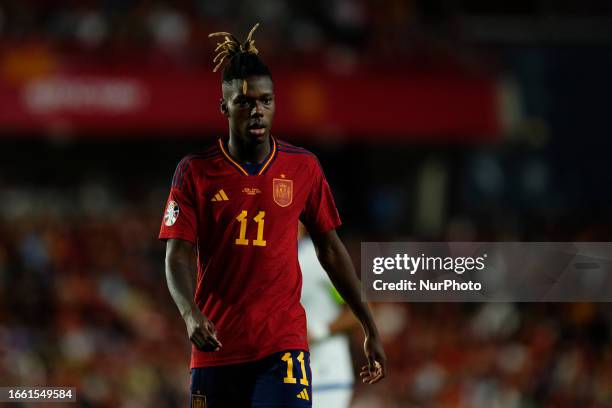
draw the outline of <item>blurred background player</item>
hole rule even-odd
[[[350,348],[349,332],[359,326],[357,321],[330,281],[328,276],[318,260],[315,247],[306,230],[300,223],[299,233],[298,251],[303,280],[301,302],[306,311],[310,351],[310,361],[313,378],[313,408],[320,408],[332,407],[337,408],[345,408],[349,406],[353,394],[354,374]]]

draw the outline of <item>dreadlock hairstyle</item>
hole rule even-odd
[[[250,31],[245,42],[241,43],[237,40],[235,36],[227,32],[217,32],[209,34],[209,38],[216,37],[223,37],[224,41],[218,43],[215,52],[217,53],[213,61],[216,65],[213,70],[215,73],[221,66],[223,69],[222,82],[230,83],[235,79],[243,79],[242,90],[245,94],[247,90],[247,84],[246,77],[261,75],[272,77],[269,69],[261,60],[258,55],[259,51],[255,46],[255,42],[252,37],[254,32],[258,27],[260,23],[256,23]]]

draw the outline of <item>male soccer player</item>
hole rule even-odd
[[[361,323],[365,333],[364,350],[368,363],[360,373],[364,382],[375,383],[385,376],[385,356],[377,329],[367,306],[361,302],[354,267],[335,230],[341,224],[329,187],[316,157],[304,149],[279,141],[271,136],[270,131],[275,110],[274,87],[270,71],[258,56],[252,37],[255,25],[242,45],[229,33],[210,34],[224,38],[218,45],[215,70],[223,65],[221,112],[228,120],[229,134],[201,153],[186,156],[178,165],[173,178],[159,237],[166,241],[166,276],[169,290],[186,324],[189,338],[193,344],[191,362],[191,406],[196,407],[219,408],[262,407],[310,407],[312,399],[305,312],[300,303],[301,277],[297,254],[297,238],[298,218],[306,226],[317,249],[319,259],[334,284]]]
[[[300,225],[300,236],[298,246],[298,256],[303,279],[301,302],[307,314],[307,324],[309,343],[311,353],[312,389],[315,396],[312,403],[313,408],[348,408],[352,397],[354,380],[348,333],[359,324],[333,286],[318,260],[315,247],[310,237],[305,234],[304,228]]]

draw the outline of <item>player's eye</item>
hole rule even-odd
[[[270,97],[266,97],[263,99],[263,103],[266,105],[270,105],[272,102],[272,98]]]
[[[235,104],[241,108],[248,107],[249,103],[247,99],[242,98],[237,100],[236,99]]]

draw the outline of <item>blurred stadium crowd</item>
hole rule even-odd
[[[3,180],[0,231],[0,375],[3,385],[76,385],[81,407],[185,406],[186,400],[188,345],[184,327],[167,293],[163,269],[164,246],[155,239],[170,176],[174,150],[189,150],[194,146],[174,145],[168,155],[152,152],[126,175],[126,168],[145,143],[131,143],[129,151],[117,152],[120,143],[35,147],[21,141],[21,151],[28,151],[34,160],[62,155],[68,164],[46,172],[24,172]],[[609,304],[391,304],[377,305],[376,314],[390,358],[388,379],[375,388],[357,387],[354,407],[606,407],[612,397],[612,344],[610,334],[612,311]],[[366,208],[368,222],[360,222],[363,213],[351,211],[351,202],[359,196],[341,182],[346,163],[320,145],[319,150],[346,225],[341,231],[358,265],[360,239],[376,237],[415,239],[390,226],[387,218],[393,209]],[[482,214],[446,223],[437,235],[428,238],[519,240],[533,236],[555,240],[560,235],[543,235],[540,225],[526,222],[489,224]],[[592,237],[597,228],[590,226],[566,232],[563,238],[579,240]],[[360,333],[353,333],[355,366],[361,363]],[[409,216],[399,214],[391,223],[404,223]],[[22,159],[16,156],[11,168]]]
[[[285,56],[288,49],[294,57],[301,54],[322,53],[327,49],[338,47],[361,52],[368,49],[377,51],[390,50],[408,43],[396,40],[403,38],[418,26],[419,7],[426,7],[426,2],[395,1],[381,8],[373,1],[349,1],[345,0],[308,2],[277,0],[211,2],[207,1],[119,1],[6,1],[0,9],[0,30],[5,38],[20,40],[37,39],[51,40],[59,49],[115,53],[123,49],[144,51],[154,49],[191,57],[197,56],[206,42],[208,33],[228,26],[251,25],[257,20],[268,28],[257,40],[268,55]]]
[[[293,60],[301,57],[333,55],[356,59],[363,63],[363,55],[394,58],[399,54],[404,58],[423,60],[432,55],[456,55],[462,34],[467,33],[465,17],[472,15],[496,16],[505,15],[543,18],[597,16],[609,15],[611,8],[609,2],[602,0],[553,2],[548,0],[524,0],[509,2],[489,2],[482,0],[457,0],[437,1],[415,0],[392,0],[381,3],[371,0],[300,1],[296,0],[236,0],[217,2],[198,0],[89,0],[85,1],[63,0],[3,0],[0,4],[0,34],[3,42],[26,41],[33,40],[51,43],[57,50],[89,52],[93,56],[118,56],[125,58],[136,49],[139,55],[148,50],[160,50],[184,57],[183,62],[203,58],[208,62],[207,37],[208,33],[238,26],[250,27],[256,21],[262,23],[267,29],[258,34],[258,43],[268,56],[284,59],[289,51]]]
[[[184,326],[168,294],[163,269],[164,245],[156,240],[171,174],[180,157],[214,140],[211,134],[198,139],[173,137],[131,140],[128,134],[112,141],[89,140],[87,136],[26,139],[0,128],[0,385],[77,386],[79,407],[187,406],[189,344]],[[294,141],[314,151],[320,158],[334,192],[344,224],[340,232],[358,266],[360,241],[426,240],[509,241],[609,241],[612,221],[609,160],[607,108],[610,57],[600,58],[601,44],[588,50],[523,48],[506,44],[478,54],[479,66],[514,77],[523,91],[525,121],[497,144],[484,146],[391,142],[336,140]],[[382,3],[366,0],[300,1],[69,1],[5,0],[0,2],[0,50],[40,41],[63,53],[85,53],[93,58],[140,59],[150,50],[186,64],[210,65],[209,32],[262,22],[266,27],[256,41],[274,61],[309,61],[315,66],[331,56],[376,65],[397,57],[447,69],[450,56],[470,65],[474,60],[474,42],[458,42],[465,13],[522,16],[595,16],[610,13],[609,1],[553,2],[547,0],[510,2],[458,1],[391,1]],[[354,407],[509,407],[609,407],[612,400],[612,307],[603,303],[526,304],[389,304],[376,305],[376,313],[390,358],[388,379],[374,388],[357,387]],[[355,367],[361,363],[360,333],[354,335]]]

